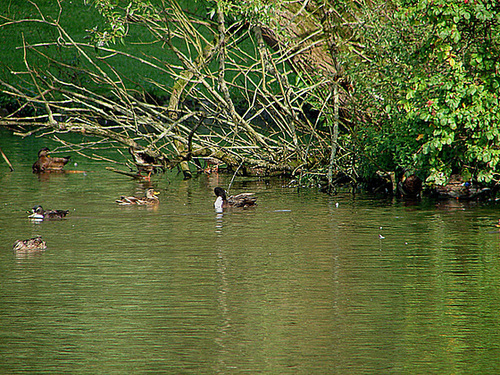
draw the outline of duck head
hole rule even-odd
[[[159,196],[160,192],[156,191],[152,188],[149,188],[146,192],[146,198],[151,199],[158,199],[157,196],[158,194]]]
[[[221,197],[225,202],[226,200],[226,193],[224,189],[220,187],[216,187],[215,189],[214,187],[214,192],[217,197]]]
[[[50,151],[49,148],[45,147],[41,149],[40,149],[38,153],[38,157],[47,156],[47,155]]]
[[[32,213],[34,213],[43,214],[44,212],[43,207],[41,205],[37,205],[32,208]]]

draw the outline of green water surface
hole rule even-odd
[[[231,192],[251,191],[259,195],[257,208],[214,213],[214,186],[227,187],[232,176],[200,175],[186,182],[174,171],[153,178],[151,185],[161,192],[158,208],[120,207],[113,201],[123,194],[142,194],[147,186],[105,169],[110,164],[88,160],[73,152],[68,168],[88,173],[37,176],[31,173],[31,166],[44,139],[14,137],[0,128],[0,146],[16,168],[14,172],[0,159],[0,373],[115,374],[149,373],[196,374],[500,374],[500,274],[498,208],[495,204],[438,203],[425,200],[414,205],[342,193],[331,197],[316,191],[285,188],[287,180],[235,178]],[[38,203],[49,209],[67,209],[71,212],[65,220],[37,223],[28,220],[26,211]],[[15,240],[40,235],[48,242],[46,251],[27,255],[16,255],[11,248]]]

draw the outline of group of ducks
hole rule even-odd
[[[227,196],[226,191],[220,187],[215,187],[214,192],[217,198],[214,203],[215,212],[222,212],[224,208],[236,207],[237,208],[243,208],[255,206],[257,198],[253,193],[243,193],[236,195]],[[62,171],[64,167],[69,161],[71,157],[52,157],[48,154],[50,151],[46,146],[38,152],[38,160],[33,164],[32,168],[34,173],[48,172],[53,171]],[[115,201],[120,205],[143,205],[154,206],[159,204],[158,192],[151,188],[146,190],[144,197],[126,196],[122,196]],[[69,212],[69,210],[44,210],[40,204],[31,209],[29,218],[36,221],[51,220],[59,220],[64,218]],[[17,240],[14,244],[13,249],[17,252],[26,252],[42,250],[47,248],[46,242],[39,236],[24,240]]]

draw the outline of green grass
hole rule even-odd
[[[27,45],[32,44],[57,41],[58,33],[55,28],[35,22],[29,22],[20,24],[8,25],[0,28],[0,79],[10,83],[17,84],[26,78],[29,83],[29,77],[21,72],[26,72],[27,68],[23,54],[23,40]],[[89,42],[85,38],[88,34],[86,30],[98,26],[102,29],[104,21],[92,5],[84,5],[83,0],[61,1],[63,10],[60,16],[60,23],[75,42]],[[123,57],[118,56],[106,61],[126,79],[129,88],[143,89],[160,95],[157,89],[146,81],[155,78],[170,87],[169,77],[161,74],[156,70],[134,61]],[[171,52],[157,45],[137,44],[137,41],[150,41],[151,37],[147,31],[138,27],[132,27],[129,36],[122,43],[110,46],[125,52],[142,57],[149,55],[154,56],[161,61],[168,61],[172,60]],[[79,85],[92,86],[92,82],[80,74],[63,72],[58,66],[35,53],[28,53],[27,63],[42,73],[46,70],[50,70],[54,75]],[[8,4],[0,9],[0,14],[5,20],[39,19],[40,15],[36,7],[25,0],[7,0]],[[70,66],[91,68],[88,62],[72,48],[50,47],[42,47],[41,51]],[[58,17],[59,9],[56,2],[52,0],[38,0],[37,4],[42,14],[48,19],[54,19]],[[105,52],[87,48],[86,52],[91,56],[95,55],[104,56]],[[111,69],[107,68],[105,64],[100,65],[112,77]]]
[[[23,54],[23,43],[30,44],[55,42],[58,38],[58,31],[53,27],[33,22],[0,27],[0,79],[9,83],[29,88],[32,84],[30,75],[21,73],[27,71]],[[61,0],[62,12],[59,17],[59,8],[54,0],[35,0],[43,16],[48,19],[60,18],[60,23],[75,42],[89,42],[87,30],[97,26],[100,30],[104,30],[104,20],[92,4],[86,6],[83,0]],[[124,56],[115,56],[100,63],[100,67],[111,77],[115,78],[113,71],[106,63],[118,72],[128,88],[151,94],[160,99],[169,97],[168,93],[149,82],[154,80],[168,89],[172,87],[174,77]],[[158,43],[151,43],[153,38],[143,26],[131,24],[129,33],[122,43],[109,46],[160,65],[165,64],[181,65],[177,58],[169,48]],[[27,62],[30,67],[35,67],[41,76],[50,71],[54,76],[105,95],[112,89],[105,85],[97,85],[86,75],[75,70],[69,71],[29,50]],[[3,18],[3,23],[7,20],[37,19],[41,17],[37,8],[26,0],[3,0],[8,3],[0,9],[0,14]],[[86,59],[73,48],[66,48],[53,46],[38,48],[43,53],[49,55],[63,63],[76,68],[93,69]],[[197,14],[201,19],[206,13],[207,2],[183,0],[181,6],[192,14]],[[84,51],[93,57],[97,56],[102,57],[109,54],[105,51],[88,48]],[[250,40],[246,40],[243,49],[252,55],[254,47]],[[176,47],[187,53],[186,47],[181,39]],[[209,67],[213,71],[217,71],[218,63],[214,60]],[[230,81],[238,72],[228,72],[226,78]],[[237,97],[241,94],[235,88],[232,93]],[[236,81],[243,86],[242,76]],[[246,63],[235,58],[241,65]],[[251,77],[257,82],[260,77]],[[162,0],[153,0],[159,3]]]
[[[18,72],[27,70],[23,59],[23,39],[26,44],[33,44],[57,40],[57,30],[35,22],[29,23],[10,25],[0,28],[0,59],[2,79],[9,81],[13,79],[9,73],[12,71]],[[62,1],[64,8],[61,14],[61,23],[70,33],[77,40],[82,40],[85,35],[85,29],[94,23],[98,22],[99,18],[97,13],[92,7],[84,6],[83,2],[77,1],[73,2],[67,1]],[[6,0],[8,4],[0,9],[0,16],[5,17],[4,21],[9,20],[17,21],[23,19],[34,19],[40,17],[37,8],[25,0]],[[38,2],[39,9],[44,15],[48,19],[57,17],[59,9],[55,6],[56,2],[44,0]]]

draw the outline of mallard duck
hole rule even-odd
[[[32,165],[33,173],[38,173],[48,171],[59,171],[63,170],[64,166],[69,162],[71,156],[65,157],[52,157],[48,155],[50,150],[46,147],[43,147],[38,153],[38,160]]]
[[[256,205],[256,201],[257,197],[255,197],[253,193],[241,193],[237,195],[226,197],[226,193],[224,189],[220,187],[215,187],[214,192],[217,197],[216,202],[215,200],[214,207],[218,210],[228,207],[243,207],[243,208]]]
[[[42,220],[61,219],[65,217],[69,212],[69,210],[49,210],[45,211],[41,205],[36,205],[38,206],[33,207],[31,211],[31,215],[29,215],[29,218],[31,218],[35,220]]]
[[[157,196],[160,193],[156,191],[152,188],[149,188],[146,192],[145,197],[140,198],[132,196],[121,196],[120,199],[117,199],[116,202],[121,205],[154,205],[159,203],[159,200]]]
[[[41,236],[38,236],[33,238],[24,240],[18,240],[14,243],[13,248],[16,252],[25,252],[29,251],[42,250],[47,248],[46,243],[46,242],[42,240]]]
[[[165,168],[161,162],[160,158],[156,158],[148,154],[144,151],[138,150],[130,146],[129,153],[134,157],[134,162],[138,170],[139,176],[145,179],[145,180],[150,181],[151,174],[155,172],[160,169]],[[147,176],[142,176],[142,173],[147,173]]]

